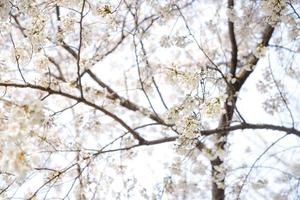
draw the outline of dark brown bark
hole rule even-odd
[[[225,188],[219,188],[217,183],[214,181],[212,181],[212,200],[224,200],[225,198]],[[223,162],[224,161],[219,158],[215,159],[216,160],[211,161],[212,170],[211,171],[211,176],[214,177],[218,177],[219,173],[219,172],[214,169],[214,167],[222,165]],[[220,181],[220,182],[225,183],[225,179],[221,180]]]

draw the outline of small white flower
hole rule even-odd
[[[233,84],[238,80],[236,78],[232,78],[231,81],[232,85]]]
[[[202,109],[205,115],[207,115],[209,117],[213,117],[217,116],[222,113],[221,99],[220,97],[217,97],[213,98],[209,100],[208,100],[202,105]]]
[[[188,42],[185,36],[177,36],[173,38],[175,45],[176,46],[180,48],[183,48],[187,46]]]
[[[269,182],[265,179],[261,179],[256,182],[252,183],[253,190],[254,189],[261,189],[266,187],[268,183]]]
[[[11,6],[9,1],[7,0],[1,0],[0,5],[0,19],[4,21],[5,20],[8,18],[10,10],[10,6]]]
[[[267,49],[263,44],[259,44],[256,49],[255,48],[254,54],[257,58],[261,58],[265,56],[266,54]]]
[[[165,35],[163,36],[162,37],[160,41],[160,43],[161,47],[168,48],[172,46],[172,43],[169,36]]]

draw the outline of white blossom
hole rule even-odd
[[[11,5],[9,0],[1,0],[0,5],[0,18],[3,22],[4,21],[9,17],[9,13],[10,11]]]
[[[161,47],[162,47],[166,48],[171,47],[172,44],[169,36],[165,35],[161,37],[160,42]]]

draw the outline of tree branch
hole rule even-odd
[[[50,94],[54,94],[62,96],[67,98],[72,99],[76,101],[84,104],[102,112],[103,113],[116,121],[124,128],[131,133],[136,140],[141,144],[143,144],[147,141],[142,137],[126,123],[123,120],[113,113],[107,110],[102,107],[95,104],[81,97],[75,96],[71,94],[65,93],[61,91],[57,91],[52,89],[48,87],[48,88],[36,85],[28,84],[7,83],[0,83],[0,86],[8,87],[23,88],[29,88],[41,91],[47,92]]]
[[[229,36],[231,44],[231,54],[230,71],[230,75],[231,73],[234,78],[235,76],[238,60],[238,48],[236,40],[236,38],[234,30],[234,23],[228,19],[228,24]],[[228,9],[233,9],[234,5],[234,0],[228,0]]]
[[[166,125],[167,125],[160,117],[154,114],[150,111],[147,109],[140,106],[121,96],[109,86],[96,76],[91,70],[86,70],[87,74],[97,83],[103,88],[107,90],[109,93],[110,94],[106,97],[112,100],[120,100],[120,105],[132,111],[138,111],[142,113],[143,115],[148,116],[153,120],[161,124]],[[168,126],[170,126],[169,124]]]
[[[263,32],[262,39],[260,43],[257,45],[263,45],[261,46],[267,47],[270,40],[272,36],[275,29],[275,28],[268,24]],[[250,71],[243,68],[241,68],[237,76],[238,80],[236,83],[236,89],[239,90],[250,75],[253,71],[254,70]],[[252,53],[247,57],[249,57],[249,61],[248,64],[252,66],[254,66],[258,63],[259,59]]]

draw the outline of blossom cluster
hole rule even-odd
[[[165,35],[163,36],[162,36],[160,41],[160,45],[165,48],[169,48],[173,46],[175,46],[181,48],[185,48],[190,42],[186,36],[171,36]]]

